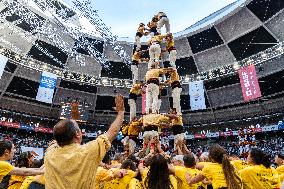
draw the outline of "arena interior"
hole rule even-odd
[[[139,189],[284,189],[284,0],[238,0],[209,15],[179,32],[172,33],[170,13],[160,10],[149,14],[150,20],[143,19],[132,27],[138,31],[127,37],[117,36],[112,33],[115,28],[105,24],[93,2],[88,0],[0,0],[0,189],[112,189],[116,188]],[[82,26],[81,19],[88,20],[88,31]]]

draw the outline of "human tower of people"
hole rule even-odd
[[[123,134],[127,136],[125,140],[125,145],[129,144],[130,151],[133,152],[135,148],[137,139],[139,132],[144,131],[144,138],[146,138],[150,135],[157,136],[158,132],[165,128],[171,129],[178,140],[183,138],[183,129],[182,116],[180,102],[180,95],[182,90],[175,64],[177,52],[174,43],[173,35],[170,31],[170,24],[167,16],[164,12],[160,12],[153,16],[152,20],[148,23],[146,28],[144,23],[140,23],[135,38],[136,48],[133,54],[131,67],[133,78],[133,84],[129,94],[130,118],[130,122],[123,129]],[[145,76],[145,83],[138,81],[138,64],[142,62],[141,55],[146,52],[141,50],[140,38],[149,35],[151,37],[148,43],[148,50],[150,58],[148,62],[148,70]],[[172,91],[173,107],[167,114],[160,114],[160,108],[162,103],[161,96],[161,91],[166,85],[170,85]],[[136,116],[136,104],[137,96],[141,95],[141,93],[146,93],[146,102],[145,115],[139,119]],[[165,52],[168,52],[171,67],[167,68],[160,68],[161,63],[161,53]],[[161,34],[161,30],[164,25],[166,29],[166,34]],[[166,49],[161,49],[162,43],[166,43]],[[164,81],[165,75],[169,75],[169,79]]]
[[[170,80],[164,83],[169,83],[173,91],[179,88],[179,96],[181,90],[178,75],[174,65],[168,69],[158,67],[159,59],[157,54],[152,54],[151,49],[160,49],[160,39],[165,38],[166,42],[174,49],[172,36],[170,30],[168,17],[160,11],[148,25],[152,36],[149,51],[150,55],[149,68],[146,74],[146,82],[147,86],[146,93],[147,98],[146,109],[146,114],[138,120],[132,106],[131,109],[130,124],[123,125],[125,109],[123,96],[119,95],[115,98],[115,108],[117,115],[107,132],[99,136],[94,140],[82,145],[82,132],[75,120],[69,119],[60,120],[54,127],[53,132],[54,140],[50,142],[49,146],[45,152],[43,165],[33,163],[33,153],[25,153],[14,166],[9,162],[13,157],[15,150],[14,144],[8,140],[0,140],[0,188],[19,189],[145,189],[240,189],[279,189],[284,179],[284,150],[278,152],[275,161],[278,165],[276,169],[271,167],[271,161],[269,155],[259,148],[252,148],[244,161],[237,156],[227,154],[224,148],[217,144],[212,145],[207,152],[198,157],[189,150],[184,139],[180,107],[176,104],[170,113],[163,115],[159,114],[158,98],[160,85],[159,75],[167,73],[170,75]],[[113,159],[108,151],[111,147],[111,143],[117,136],[121,129],[128,138],[123,153],[117,153]],[[159,132],[165,128],[170,128],[175,135],[175,150],[170,154],[168,147],[160,143]],[[135,104],[135,100],[142,90],[142,84],[137,82],[130,91],[130,103]],[[137,135],[144,129],[143,144],[140,150],[135,149]],[[162,25],[166,25],[168,33],[163,36],[160,32]],[[138,49],[140,33],[136,39]],[[155,23],[157,32],[152,28]],[[180,99],[172,94],[173,98]],[[140,29],[138,31],[145,31]]]

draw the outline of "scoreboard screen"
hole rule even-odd
[[[66,118],[73,119],[80,122],[86,122],[88,119],[89,112],[90,108],[89,105],[83,104],[78,103],[80,102],[74,101],[72,102],[62,102],[61,105],[61,110],[60,119],[64,119]]]

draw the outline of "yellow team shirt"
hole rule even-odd
[[[134,61],[134,60],[139,62],[140,61],[140,57],[141,57],[140,53],[136,52],[134,52],[132,56],[132,61]]]
[[[281,183],[284,181],[284,165],[277,167],[276,170],[278,173],[279,174]]]
[[[9,186],[8,189],[20,189],[21,186],[26,177],[26,176],[11,175],[9,182]]]
[[[45,185],[45,179],[44,175],[38,175],[36,176],[35,176],[34,180],[32,180],[40,184]]]
[[[280,188],[280,180],[279,176],[277,172],[274,168],[267,168],[263,165],[254,165],[249,167],[248,167],[240,171],[240,176],[242,180],[244,185],[244,189],[269,189]]]
[[[130,93],[133,93],[137,95],[141,94],[142,89],[141,88],[141,84],[134,84],[132,88],[130,89]]]
[[[183,126],[182,116],[178,116],[176,119],[172,119],[172,125],[179,125]]]
[[[131,179],[135,177],[136,175],[136,173],[135,172],[131,170],[127,170],[127,174],[122,178],[116,178],[112,180],[105,183],[104,189],[128,189],[129,187],[129,186]]]
[[[5,161],[0,161],[0,182],[2,181],[3,177],[4,177],[10,173],[13,169],[14,167],[9,163]]]
[[[187,182],[186,178],[186,174],[189,173],[190,175],[190,177],[194,177],[200,173],[201,171],[198,170],[194,168],[188,168],[180,166],[175,166],[175,176],[181,181],[181,185],[179,185],[178,189],[196,189],[203,184],[202,183],[202,182],[190,185]]]
[[[26,177],[24,181],[22,183],[21,187],[18,189],[28,189],[28,188],[32,182],[35,182],[40,184],[45,185],[45,180],[44,175],[38,175],[36,176],[30,176]]]
[[[169,40],[171,41],[167,41],[167,44],[166,49],[168,50],[172,47],[174,47],[174,40]]]
[[[147,114],[149,115],[144,115],[143,118],[143,125],[144,127],[150,125],[154,126],[158,126],[159,127],[161,123],[168,123],[169,121],[169,117],[165,116],[166,115],[156,114]]]
[[[163,39],[164,37],[165,39],[165,35],[156,35],[152,37],[151,38],[148,42],[148,44],[149,46],[153,44],[154,42],[161,43]]]
[[[227,187],[226,181],[222,166],[221,164],[215,163],[209,162],[211,163],[206,164],[202,170],[202,175],[206,177],[206,178],[212,182],[212,185],[214,189],[222,188],[223,187]]]
[[[147,184],[145,183],[147,176],[149,170],[147,169],[145,169],[142,174],[142,181],[144,188],[144,189],[148,189]],[[169,176],[169,177],[172,187],[172,189],[178,189],[177,184],[177,179],[172,175]]]
[[[175,81],[179,81],[179,76],[177,72],[177,70],[173,70],[175,71],[170,72],[170,79],[171,83]]]
[[[200,167],[202,169],[209,164],[213,163],[211,162],[206,162],[202,161],[197,163],[197,167]]]
[[[98,167],[96,174],[95,185],[95,189],[99,189],[104,187],[105,182],[109,181],[113,179],[113,171],[114,173],[113,169],[111,170],[106,169],[102,167]]]
[[[239,171],[249,166],[247,162],[240,160],[233,160],[229,162],[235,167],[235,169]]]
[[[129,189],[143,189],[143,187],[141,183],[138,179],[134,178],[132,178],[129,184]]]
[[[111,145],[108,139],[105,135],[101,135],[95,140],[82,145],[75,143],[61,147],[50,149],[46,154],[44,159],[45,169],[45,180],[46,178],[45,187],[47,189],[52,189],[56,188],[65,189],[69,189],[71,185],[73,189],[74,188],[94,189],[96,171],[101,161],[110,147]]]
[[[140,125],[141,125],[140,121],[132,121],[129,126],[128,131],[128,135],[131,136],[138,136],[141,129],[140,130]]]
[[[20,189],[28,189],[29,185],[30,187],[31,182],[33,182],[35,176],[30,176],[26,177],[24,181],[23,181],[21,186]]]
[[[164,69],[151,69],[147,71],[145,77],[147,82],[149,79],[159,79],[159,75],[162,74],[166,73],[165,72]]]

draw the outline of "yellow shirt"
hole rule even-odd
[[[141,54],[138,52],[134,52],[134,54],[132,56],[132,61],[134,61],[134,60],[139,62],[140,60]]]
[[[166,49],[168,50],[172,47],[174,47],[174,40],[169,40],[171,41],[167,41],[167,44]]]
[[[199,174],[201,171],[198,170],[193,168],[189,168],[178,166],[176,166],[175,169],[175,176],[181,181],[181,185],[177,188],[182,189],[197,189],[201,184],[202,186],[202,183],[198,183],[190,185],[187,182],[186,178],[186,174],[189,173],[192,178]]]
[[[284,181],[284,165],[277,167],[276,170],[278,173],[279,174],[281,183]]]
[[[202,161],[197,163],[197,167],[202,167],[202,169],[209,164],[213,163],[212,162],[208,162]]]
[[[164,69],[151,69],[147,71],[145,77],[147,82],[149,79],[159,79],[159,75],[162,74],[166,73],[165,72]]]
[[[173,70],[175,71],[170,72],[170,79],[171,83],[175,81],[179,81],[179,76],[177,72],[177,70]]]
[[[179,125],[183,126],[182,116],[178,116],[176,119],[172,119],[172,125]]]
[[[143,118],[143,125],[144,127],[149,125],[160,126],[161,123],[168,123],[169,121],[169,117],[168,117],[164,115],[158,114],[147,114],[149,115],[144,115]]]
[[[89,142],[84,145],[80,145],[75,143],[61,147],[56,148],[49,150],[46,154],[44,159],[45,169],[45,177],[46,181],[45,186],[46,189],[52,189],[56,188],[65,189],[69,189],[71,185],[73,189],[74,188],[94,189],[94,184],[96,171],[100,163],[107,151],[111,145],[106,136],[101,134],[96,140]]]
[[[206,164],[202,170],[202,175],[206,177],[206,178],[212,182],[212,185],[214,189],[222,188],[223,187],[227,187],[227,186],[224,173],[222,167],[222,165],[217,163],[211,163],[213,162]]]
[[[95,185],[95,189],[99,189],[104,187],[105,182],[112,180],[113,176],[113,173],[114,171],[106,169],[102,167],[98,167],[96,174]]]
[[[122,178],[116,178],[110,181],[105,183],[105,185],[104,189],[128,189],[129,187],[129,186],[131,179],[135,177],[136,175],[136,173],[135,172],[131,170],[127,170],[127,174]]]
[[[20,189],[28,189],[29,186],[34,179],[34,176],[30,176],[26,177],[24,181],[23,181],[21,186]]]
[[[161,43],[163,39],[165,36],[166,35],[156,35],[152,37],[148,42],[148,44],[149,46],[153,44],[151,43],[158,42],[156,43]]]
[[[138,179],[132,178],[129,184],[129,189],[143,189],[143,187],[141,183]]]
[[[44,175],[39,175],[35,176],[33,181],[34,181],[40,184],[45,185],[45,179]]]
[[[229,162],[235,167],[235,169],[239,171],[249,166],[247,162],[240,160],[233,160]]]
[[[11,175],[9,182],[9,186],[8,189],[20,189],[21,186],[26,177],[26,176]]]
[[[128,131],[128,135],[131,136],[138,136],[140,131],[141,131],[140,127],[141,123],[140,121],[132,121],[129,126]]]
[[[280,180],[279,176],[277,172],[274,168],[267,168],[263,165],[254,165],[249,167],[248,167],[240,171],[240,176],[242,180],[244,185],[244,189],[269,189],[280,188]]]
[[[3,177],[4,177],[10,173],[13,169],[14,167],[9,163],[5,161],[0,161],[0,182],[2,181]]]
[[[133,93],[137,95],[141,94],[142,89],[141,88],[141,84],[134,84],[132,88],[130,89],[130,93]]]

